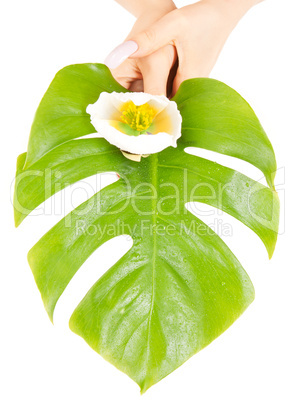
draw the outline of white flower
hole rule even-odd
[[[164,96],[155,96],[145,93],[132,92],[128,93],[111,93],[103,92],[95,103],[88,105],[86,112],[90,114],[92,124],[99,134],[100,134],[110,143],[121,149],[127,158],[129,154],[142,155],[153,154],[161,151],[169,146],[177,147],[176,141],[181,135],[181,125],[182,119],[175,102],[169,100]],[[131,160],[140,160],[140,158],[132,156]]]

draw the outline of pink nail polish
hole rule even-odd
[[[130,56],[138,50],[138,46],[136,42],[134,41],[127,41],[125,42],[124,42],[118,46],[107,56],[105,60],[105,64],[108,68],[113,69],[117,67],[122,63]]]

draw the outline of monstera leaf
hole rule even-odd
[[[133,240],[133,247],[95,283],[75,310],[70,320],[70,328],[82,337],[91,347],[138,383],[143,392],[160,380],[217,337],[235,321],[253,300],[254,292],[251,281],[239,262],[217,234],[186,209],[186,203],[197,201],[221,209],[245,224],[259,236],[271,257],[274,250],[277,235],[279,202],[273,186],[273,172],[277,169],[273,149],[254,112],[241,96],[224,84],[212,79],[199,78],[185,81],[174,98],[183,117],[182,134],[176,149],[170,147],[160,153],[145,158],[139,163],[126,159],[119,150],[101,138],[79,138],[95,131],[86,112],[87,105],[96,101],[102,91],[126,92],[124,88],[115,82],[107,68],[99,64],[83,64],[66,67],[57,74],[41,102],[33,123],[27,152],[18,157],[15,192],[15,221],[17,226],[35,208],[62,188],[89,176],[102,172],[116,171],[121,177],[75,209],[44,235],[29,252],[28,260],[48,314],[52,320],[55,305],[72,278],[86,260],[100,245],[119,234],[129,234]],[[270,187],[265,187],[239,172],[202,158],[188,154],[183,150],[189,146],[204,148],[242,159],[254,165],[264,173]],[[90,233],[86,230],[90,226],[101,229]]]

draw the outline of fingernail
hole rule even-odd
[[[131,40],[129,41],[124,42],[118,46],[107,56],[105,60],[105,64],[108,68],[113,69],[117,67],[122,63],[130,56],[138,50],[138,46],[136,42]]]

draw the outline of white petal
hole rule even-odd
[[[102,92],[98,100],[93,104],[88,105],[86,109],[86,112],[90,114],[91,118],[91,120],[96,119],[104,119],[109,120],[111,116],[112,116],[117,112],[117,108],[115,107],[113,103],[112,98],[109,93],[105,92]]]
[[[96,103],[88,106],[86,110],[91,116],[91,122],[99,134],[100,134],[109,142],[122,150],[135,154],[150,154],[159,152],[170,146],[177,147],[176,141],[181,135],[181,123],[182,119],[175,102],[169,100],[164,96],[155,96],[145,93],[130,92],[124,93],[109,93],[103,92],[100,96]],[[171,122],[171,128],[170,132],[160,132],[156,134],[142,134],[138,136],[127,135],[118,130],[110,124],[110,120],[116,119],[120,120],[122,104],[131,101],[138,106],[147,103],[153,107],[158,111],[156,118],[164,111],[168,115]]]

